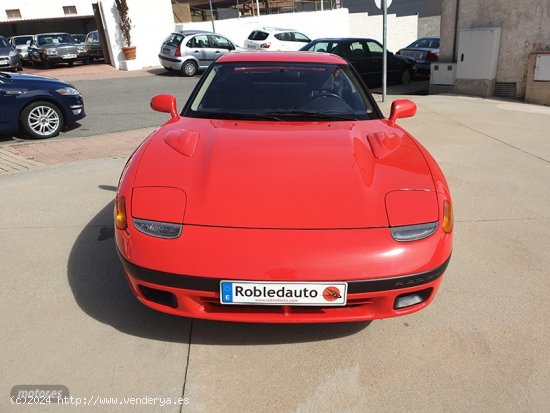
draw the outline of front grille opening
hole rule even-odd
[[[429,288],[427,289],[418,291],[410,293],[402,294],[397,297],[394,302],[394,309],[396,310],[405,308],[409,307],[425,302],[429,297],[433,289]]]
[[[178,304],[177,298],[173,293],[166,291],[156,289],[147,287],[142,285],[139,285],[140,290],[147,300],[154,302],[161,305],[167,306],[173,308],[177,308]]]

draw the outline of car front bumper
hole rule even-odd
[[[278,323],[309,323],[362,321],[406,315],[421,310],[431,303],[436,294],[450,258],[453,238],[440,230],[428,238],[413,242],[399,243],[392,238],[388,228],[307,231],[295,230],[265,230],[186,226],[178,239],[169,240],[152,237],[139,232],[131,226],[126,230],[116,230],[115,235],[117,247],[131,291],[144,304],[155,310],[187,317],[227,321]],[[229,305],[220,303],[220,280],[299,282],[348,282],[347,302],[345,306]],[[421,302],[404,308],[395,308],[397,298],[403,295],[420,293],[424,298]]]
[[[66,63],[71,62],[79,61],[83,62],[87,60],[89,56],[87,53],[81,52],[76,55],[76,57],[66,58],[65,56],[59,55],[43,55],[43,59],[50,64]]]
[[[273,323],[323,323],[365,321],[407,315],[418,311],[429,305],[436,295],[449,259],[432,271],[391,278],[374,279],[348,282],[347,304],[343,306],[304,306],[282,305],[226,305],[220,303],[219,286],[221,279],[194,277],[159,272],[137,266],[121,257],[126,277],[132,292],[143,304],[155,310],[180,316],[223,321]],[[420,303],[397,309],[396,305],[398,298],[407,295],[419,295],[425,298]]]

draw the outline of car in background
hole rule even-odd
[[[33,66],[40,66],[43,68],[47,68],[54,64],[63,63],[67,63],[70,67],[76,62],[81,62],[86,65],[89,60],[88,55],[83,45],[77,45],[71,35],[67,33],[44,33],[34,35],[29,50],[30,59]]]
[[[91,62],[96,59],[103,59],[104,57],[102,45],[100,39],[99,32],[97,30],[87,33],[84,43],[84,46],[87,53]]]
[[[154,110],[169,113],[171,118],[145,139],[124,166],[116,193],[114,213],[115,242],[129,288],[139,301],[155,310],[186,317],[230,321],[272,323],[320,323],[362,321],[410,314],[427,307],[436,295],[451,256],[453,232],[452,203],[447,182],[435,160],[421,144],[395,122],[399,119],[415,115],[417,105],[404,98],[393,102],[389,118],[385,118],[368,90],[345,59],[328,53],[283,52],[228,53],[215,61],[198,82],[180,114],[174,95],[156,95],[149,103]]]
[[[265,27],[264,28],[253,30],[245,41],[244,46],[246,49],[264,51],[298,51],[307,43],[311,41],[309,37],[302,33],[292,29],[288,29]]]
[[[70,84],[49,77],[21,74],[0,73],[0,133],[21,131],[31,138],[48,138],[57,136],[64,127],[85,117],[83,98],[78,90]]]
[[[412,58],[416,61],[418,72],[429,74],[431,63],[439,61],[440,41],[440,37],[434,36],[423,37],[415,41],[405,48],[399,50],[396,54]]]
[[[22,66],[21,57],[16,49],[2,36],[0,36],[0,70],[4,70],[13,71],[22,70]]]
[[[32,41],[33,37],[32,35],[20,35],[18,36],[14,36],[8,39],[9,43],[19,52],[23,64],[31,61],[28,54],[28,49]]]
[[[200,70],[204,70],[214,61],[219,57],[232,51],[239,50],[245,50],[235,45],[230,39],[216,33],[204,31],[192,30],[171,33],[162,44],[160,52],[158,56],[161,65],[168,71],[177,71],[181,73],[185,76],[193,76]]]
[[[77,44],[81,44],[85,42],[86,36],[85,34],[71,34],[71,35],[73,38],[75,43]]]
[[[338,55],[349,61],[357,71],[365,82],[370,87],[376,87],[382,85],[383,61],[383,47],[378,41],[368,38],[321,38],[313,41],[304,46],[301,50],[304,51],[330,53]],[[399,56],[395,56],[392,52],[387,52],[387,70],[388,82],[405,84],[411,81],[417,72],[415,59]]]

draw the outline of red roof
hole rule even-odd
[[[226,54],[219,58],[216,62],[263,62],[316,63],[339,64],[348,64],[342,57],[326,53],[307,52],[303,51],[301,52],[234,52]]]

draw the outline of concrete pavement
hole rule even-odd
[[[396,412],[547,411],[550,405],[550,320],[549,248],[550,108],[503,101],[442,95],[414,97],[419,109],[415,117],[398,121],[431,151],[447,175],[454,199],[456,217],[454,254],[439,293],[430,307],[412,316],[360,324],[292,326],[220,323],[171,317],[151,311],[135,301],[127,290],[113,246],[112,197],[125,157],[147,131],[138,132],[115,154],[106,149],[106,137],[86,137],[87,146],[72,157],[68,139],[54,144],[66,157],[60,160],[42,149],[50,145],[48,141],[2,147],[12,154],[41,163],[25,171],[0,174],[0,238],[3,252],[0,273],[4,287],[0,308],[3,334],[0,343],[5,355],[0,362],[4,374],[0,382],[0,412],[26,412],[32,409],[11,405],[7,394],[15,384],[66,384],[72,395],[84,398],[117,396],[122,404],[82,407],[58,406],[34,409],[38,411],[160,412],[251,412],[255,411],[276,412]],[[121,397],[187,397],[189,404],[181,406],[124,405]],[[391,101],[383,105],[386,115]],[[91,150],[91,159],[81,159]]]

